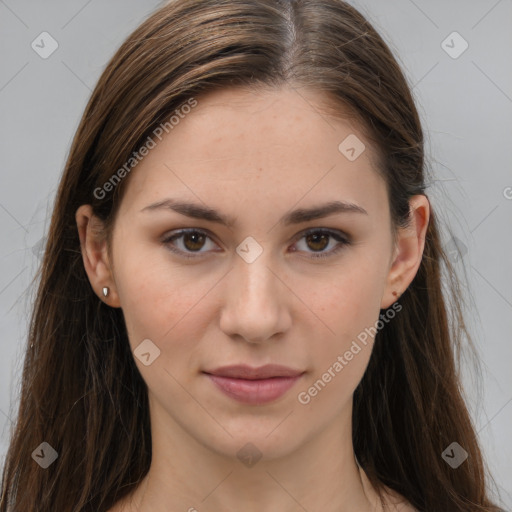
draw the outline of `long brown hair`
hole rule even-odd
[[[133,360],[121,310],[108,307],[93,292],[83,266],[74,214],[80,205],[89,203],[110,231],[129,176],[115,182],[106,194],[105,184],[180,106],[208,91],[232,86],[267,87],[307,87],[325,93],[333,115],[354,115],[379,153],[377,169],[386,179],[394,228],[407,224],[410,196],[425,193],[424,135],[408,82],[388,46],[359,11],[339,0],[174,0],[161,7],[129,36],[106,67],[92,95],[75,136],[57,194],[42,266],[24,363],[19,408],[3,471],[0,512],[104,511],[133,490],[147,473],[151,462],[151,441],[147,388]],[[369,365],[354,395],[353,440],[355,455],[374,486],[382,490],[382,483],[400,493],[421,512],[498,511],[488,498],[484,466],[475,431],[462,396],[455,354],[468,339],[455,274],[443,251],[435,215],[432,210],[422,262],[415,279],[401,297],[402,313],[378,332]],[[45,470],[33,461],[32,453],[44,440],[58,452],[58,458]],[[470,456],[455,470],[443,460],[442,452],[455,440]],[[447,283],[452,293],[442,290]]]

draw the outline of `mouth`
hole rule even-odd
[[[203,372],[219,390],[229,397],[243,403],[257,405],[272,402],[285,394],[302,376],[306,372],[279,365],[266,365],[258,368],[254,368],[244,365],[236,365],[223,367]]]

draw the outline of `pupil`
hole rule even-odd
[[[318,243],[318,238],[322,238],[325,243],[321,244],[321,247],[309,247],[315,250],[321,250],[325,248],[328,244],[328,236],[324,234],[310,234],[312,235],[308,235],[307,240],[308,238],[308,243],[312,238],[313,240],[313,244]]]
[[[202,246],[204,242],[204,235],[199,233],[186,233],[185,236],[184,242],[187,249],[191,250],[200,249]],[[186,242],[192,239],[193,241],[192,240],[192,245]],[[197,242],[199,238],[201,241]]]

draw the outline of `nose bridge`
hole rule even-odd
[[[289,325],[289,313],[286,307],[286,300],[283,296],[283,286],[272,267],[271,252],[264,250],[255,256],[255,246],[251,246],[250,241],[248,246],[242,244],[237,248],[237,252],[246,248],[246,252],[236,256],[230,273],[224,301],[224,307],[221,319],[221,328],[229,335],[240,335],[248,341],[262,341],[270,337],[274,334],[286,330]],[[247,257],[248,253],[252,257]]]
[[[233,270],[233,278],[236,282],[236,294],[238,298],[237,302],[243,307],[254,308],[262,313],[266,313],[266,309],[273,310],[277,305],[279,292],[274,273],[270,271],[271,264],[270,251],[267,250],[258,255],[253,261],[244,259],[241,257],[235,263],[235,267]]]

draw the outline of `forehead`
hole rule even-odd
[[[261,89],[235,88],[213,91],[197,99],[197,105],[191,113],[180,121],[180,126],[173,129],[176,146],[186,138],[191,143],[191,137],[197,136],[196,149],[205,152],[222,153],[221,156],[234,158],[241,151],[259,153],[261,149],[268,149],[262,154],[276,155],[280,146],[290,160],[291,154],[290,148],[301,157],[308,154],[317,157],[316,147],[324,151],[330,147],[329,153],[339,156],[340,137],[352,134],[364,138],[356,121],[348,118],[348,112],[344,119],[335,118],[327,113],[325,107],[329,104],[328,97],[323,93],[306,89],[298,89],[285,87],[278,89]],[[370,157],[369,150],[365,156]],[[338,109],[339,115],[343,112]]]
[[[197,104],[166,134],[132,172],[126,195],[130,195],[130,203],[161,199],[174,191],[218,204],[230,199],[258,202],[264,199],[278,205],[282,200],[297,202],[307,196],[312,200],[337,190],[346,200],[357,202],[376,194],[381,201],[384,185],[374,166],[375,155],[372,148],[361,132],[355,120],[336,118],[326,113],[325,106],[327,99],[321,92],[291,88],[260,90],[233,88],[212,92],[196,97]]]

